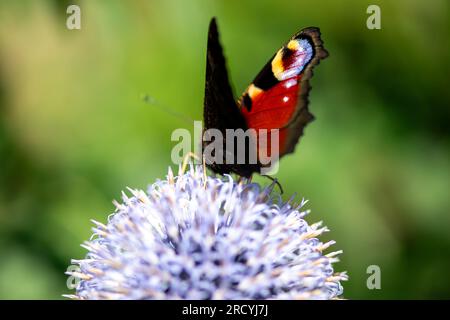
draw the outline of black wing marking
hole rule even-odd
[[[307,39],[313,47],[313,57],[309,63],[305,67],[302,72],[302,77],[300,83],[300,90],[297,105],[297,110],[289,124],[286,127],[289,131],[286,144],[287,146],[282,155],[293,152],[301,136],[302,136],[304,127],[310,122],[314,120],[314,116],[309,112],[308,107],[309,101],[308,97],[311,89],[310,80],[313,75],[313,68],[320,63],[320,60],[325,59],[329,55],[327,51],[323,46],[323,42],[321,38],[320,28],[310,27],[302,30],[293,36],[292,39]]]
[[[247,130],[246,122],[239,109],[230,84],[226,67],[226,63],[222,48],[219,40],[219,36],[215,18],[213,18],[210,23],[208,36],[206,74],[206,78],[204,104],[204,130],[215,128],[221,131],[223,138],[222,144],[225,152],[225,145],[226,129],[240,129]],[[258,164],[237,164],[237,150],[235,144],[234,157],[234,164],[226,164],[225,153],[222,163],[211,161],[206,154],[205,157],[206,163],[210,169],[216,173],[225,174],[233,172],[239,175],[249,177],[254,172],[258,171],[260,167]],[[204,147],[210,142],[203,140],[202,142]],[[247,140],[246,150],[250,150],[249,142]]]
[[[218,30],[215,17],[210,22],[209,28],[207,50],[206,77],[205,85],[204,108],[204,125],[205,129],[215,128],[221,130],[225,134],[225,129],[235,129],[239,128],[246,129],[245,121],[239,110],[232,91],[226,67],[226,63],[221,44],[220,45]]]

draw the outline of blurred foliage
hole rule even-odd
[[[110,200],[120,198],[120,191],[127,186],[143,188],[157,178],[163,178],[170,163],[171,133],[177,127],[193,127],[140,100],[144,93],[190,117],[201,120],[203,95],[207,27],[211,16],[217,16],[230,72],[237,94],[244,89],[271,55],[298,29],[311,25],[320,27],[330,57],[319,66],[312,81],[311,110],[316,116],[294,154],[282,159],[278,175],[287,195],[295,193],[310,199],[310,222],[322,220],[332,229],[327,238],[337,240],[336,248],[344,251],[338,270],[348,270],[351,280],[344,284],[346,297],[351,299],[406,298],[450,298],[450,282],[446,273],[450,267],[450,211],[449,188],[450,169],[449,120],[450,116],[449,63],[449,4],[447,0],[381,1],[324,1],[309,2],[297,0],[265,1],[209,0],[179,1],[75,1],[82,9],[82,30],[68,30],[65,25],[67,1],[12,1],[0,0],[0,298],[55,299],[68,292],[64,273],[72,258],[82,258],[86,252],[78,245],[90,236],[91,219],[102,221],[114,210]],[[382,30],[368,30],[366,9],[369,4],[379,4],[382,14]],[[366,268],[372,264],[380,265],[382,272],[382,290],[368,290]],[[268,179],[256,178],[267,185]]]

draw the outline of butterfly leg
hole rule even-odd
[[[179,174],[181,175],[185,173],[188,165],[192,159],[199,161],[199,156],[192,152],[188,152],[184,157],[181,168]],[[203,177],[203,188],[205,188],[206,190],[207,176],[206,161],[204,156],[202,157]]]
[[[203,182],[204,180],[203,188],[206,189],[207,179],[206,162],[204,154],[202,158],[203,174]]]
[[[240,176],[239,175],[238,184],[250,184],[252,181],[252,177],[253,177],[252,175],[248,177]]]
[[[187,166],[191,161],[191,159],[197,160],[198,161],[200,160],[198,156],[196,154],[192,152],[188,152],[184,157],[183,160],[182,165],[180,169],[179,174],[180,175],[184,174],[186,172]]]
[[[268,175],[262,175],[263,177],[267,177],[269,179],[275,184],[279,187],[281,195],[282,194],[284,193],[283,189],[281,185],[276,178],[274,178]]]
[[[238,182],[237,180],[238,184],[243,184],[247,182],[248,182],[247,178],[240,176],[239,175]]]

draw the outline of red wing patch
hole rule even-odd
[[[279,129],[285,127],[293,117],[297,105],[299,89],[299,80],[301,77],[281,81],[266,91],[262,91],[252,98],[252,106],[250,111],[245,107],[241,108],[241,112],[246,120],[247,126],[254,129]],[[285,147],[287,130],[283,129],[280,132],[279,142],[280,154],[282,154]],[[270,139],[268,142],[268,146],[270,146]]]
[[[280,49],[261,71],[239,100],[240,109],[248,128],[259,129],[279,129],[279,157],[293,151],[308,122],[312,121],[313,117],[308,110],[308,94],[310,89],[309,80],[312,75],[312,68],[328,55],[322,45],[319,29],[315,28],[306,28],[293,36],[287,44]],[[267,144],[269,151],[266,155],[270,156],[270,142],[271,138],[269,133]]]

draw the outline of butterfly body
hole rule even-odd
[[[259,156],[263,150],[269,156],[276,151],[280,157],[293,152],[305,126],[314,119],[308,108],[308,94],[310,89],[309,80],[312,75],[312,68],[328,55],[320,38],[320,32],[318,28],[306,28],[296,34],[270,59],[239,99],[235,101],[229,81],[225,60],[220,42],[216,23],[214,18],[210,24],[208,40],[205,95],[204,106],[204,126],[206,131],[212,128],[216,129],[223,133],[223,146],[225,142],[227,129],[238,130],[244,130],[253,129],[255,133],[254,140],[245,141],[244,149],[246,154],[244,163],[238,161],[238,147],[232,150],[233,154],[231,163],[225,159],[225,155],[220,155],[221,161],[213,161],[206,156],[206,163],[211,170],[219,174],[234,173],[249,178],[253,173],[258,172],[265,166]],[[256,162],[250,161],[249,153],[253,151],[257,152]],[[271,150],[271,139],[277,139],[277,150]],[[207,139],[202,142],[204,147],[211,141]],[[277,129],[277,136],[271,133],[271,129]],[[260,143],[264,137],[266,143]]]

